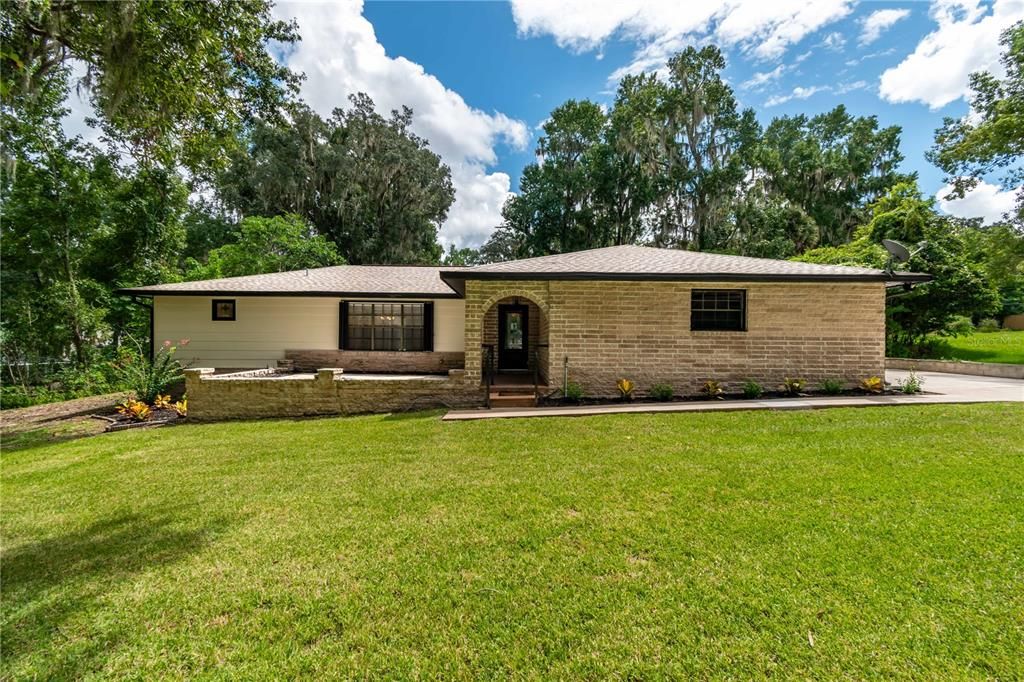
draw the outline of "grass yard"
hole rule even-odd
[[[213,676],[229,678],[361,677],[424,678],[904,677],[922,679],[1021,678],[1024,672],[1024,406],[993,404],[770,412],[642,415],[441,423],[434,414],[186,426],[115,434],[9,450],[2,455],[2,678],[7,679],[95,677],[136,678]]]
[[[1024,330],[1000,330],[1002,331],[984,333],[978,332],[966,336],[945,338],[938,350],[937,356],[942,358],[997,363],[1024,364]]]

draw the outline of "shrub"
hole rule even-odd
[[[171,402],[169,393],[162,395],[157,395],[152,403],[152,407],[158,409],[164,409],[171,408]]]
[[[140,400],[129,399],[115,406],[119,414],[129,417],[133,421],[141,422],[149,418],[151,411],[149,406]]]
[[[944,331],[944,335],[951,336],[962,336],[972,334],[975,329],[971,319],[966,316],[958,315],[953,317],[945,327]]]
[[[622,378],[617,381],[617,387],[623,400],[631,400],[635,389],[635,383],[626,378]]]
[[[841,393],[844,385],[842,381],[838,379],[825,379],[821,384],[823,392],[829,395],[836,395]]]
[[[803,391],[806,382],[802,379],[796,378],[785,377],[783,383],[780,388],[786,395],[793,396],[799,395]]]
[[[700,390],[700,392],[711,398],[717,398],[721,399],[724,390],[718,381],[713,380],[709,380],[704,382]]]
[[[872,393],[881,393],[884,389],[884,380],[877,376],[872,376],[861,381],[860,386],[862,390]]]
[[[742,390],[744,398],[752,399],[756,399],[762,396],[764,392],[763,387],[758,383],[752,380],[748,380],[743,385]]]
[[[173,403],[172,407],[175,411],[179,417],[183,417],[187,416],[188,407],[187,404],[187,398],[183,397],[182,400],[177,401]]]
[[[913,394],[921,392],[923,386],[924,380],[917,375],[915,371],[911,370],[906,378],[898,384],[901,391],[907,394]]]
[[[986,333],[995,332],[1000,330],[1000,324],[996,319],[990,318],[980,320],[976,331]]]
[[[564,394],[566,400],[573,402],[578,402],[584,397],[584,391],[581,385],[575,382],[568,382],[565,389]]]
[[[649,395],[656,400],[663,401],[670,401],[674,396],[674,390],[672,386],[666,383],[659,383],[651,386],[648,392]]]
[[[155,353],[152,362],[138,354],[125,357],[119,364],[121,378],[124,384],[132,393],[136,400],[149,404],[153,403],[158,396],[166,392],[169,386],[183,378],[183,367],[174,357],[177,347],[166,341]],[[179,345],[184,346],[189,340],[182,340]]]

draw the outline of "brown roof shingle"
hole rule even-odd
[[[147,296],[158,295],[283,295],[329,296],[346,295],[416,297],[420,298],[457,297],[458,295],[440,276],[443,271],[455,271],[461,268],[429,266],[399,266],[343,265],[303,270],[137,287],[121,289],[118,293]]]
[[[832,280],[924,281],[930,277],[919,273],[890,273],[872,268],[817,264],[630,245],[623,245],[477,266],[443,274],[449,280],[515,278],[660,279],[735,280],[751,279]]]

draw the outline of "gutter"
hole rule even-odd
[[[830,274],[826,275],[780,274],[702,273],[629,273],[567,272],[472,272],[442,273],[441,278],[454,289],[468,280],[519,280],[616,281],[708,282],[878,282],[892,286],[927,282],[933,279],[931,275],[905,272],[870,274]]]

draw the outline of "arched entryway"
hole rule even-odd
[[[489,363],[495,377],[499,377],[504,381],[527,381],[532,384],[535,373],[541,384],[545,384],[549,375],[548,320],[546,314],[540,305],[529,297],[520,295],[509,295],[496,300],[485,310],[481,332],[481,340],[483,351],[482,363],[485,376]]]

